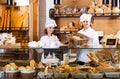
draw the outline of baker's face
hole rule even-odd
[[[82,23],[83,27],[85,28],[90,27],[90,21],[86,20],[85,19]]]
[[[51,34],[53,33],[54,29],[54,27],[50,26],[52,27],[47,27],[47,32]]]

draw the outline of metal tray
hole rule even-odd
[[[81,73],[77,74],[75,73],[71,73],[71,78],[74,79],[80,79],[87,78],[87,74],[85,73]]]
[[[54,75],[55,79],[68,79],[69,75],[69,73],[54,73]]]
[[[120,72],[105,72],[105,76],[109,78],[120,78]]]
[[[104,73],[90,73],[89,75],[88,73],[88,78],[91,79],[98,79],[103,78]]]

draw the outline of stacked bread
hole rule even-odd
[[[61,27],[60,26],[60,31],[78,31],[82,26],[80,22],[76,23],[76,24],[73,22],[69,22],[68,24]]]
[[[10,64],[5,65],[5,70],[8,71],[13,71],[18,70],[18,66],[14,63],[10,63]]]
[[[92,52],[88,54],[88,56],[91,60],[92,61],[97,64],[98,64],[97,69],[97,70],[102,71],[118,71],[120,69],[118,68],[114,66],[113,66],[106,61],[99,61],[101,60],[100,57],[99,57],[93,52]]]
[[[117,7],[111,6],[111,2],[110,0],[109,4],[104,4],[103,5],[102,0],[91,0],[88,6],[89,6],[88,13],[93,14],[93,15],[96,14],[98,16],[100,16],[104,14],[104,16],[110,16],[111,14],[115,15],[119,15],[120,10],[119,7]]]
[[[93,14],[95,14],[99,16],[103,14],[103,9],[101,8],[102,4],[102,0],[91,0],[88,6],[89,6],[88,13],[95,15]]]

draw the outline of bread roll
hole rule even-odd
[[[111,14],[111,8],[107,7],[103,9],[104,11],[104,15],[106,16],[110,16]]]
[[[119,15],[120,11],[119,7],[113,7],[112,11],[113,15]]]
[[[23,66],[21,66],[17,69],[21,71],[21,70],[25,70],[27,69]]]
[[[93,8],[89,8],[88,11],[88,13],[93,15],[94,17],[95,10]]]
[[[30,66],[26,66],[26,70],[32,70],[34,69]]]
[[[97,16],[101,16],[103,13],[103,9],[98,7],[98,8],[95,9],[95,12]]]

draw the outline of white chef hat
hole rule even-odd
[[[87,14],[83,13],[80,17],[80,21],[83,22],[85,20],[89,21],[90,23],[91,21],[92,15],[91,14]]]
[[[49,20],[47,21],[46,22],[45,26],[46,28],[51,27],[56,27],[57,25],[55,21],[56,20]]]

